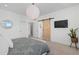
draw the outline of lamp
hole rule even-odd
[[[31,3],[33,4],[26,9],[26,14],[30,19],[35,20],[39,17],[40,13],[40,11],[38,7],[33,3]]]

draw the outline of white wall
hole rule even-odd
[[[0,35],[4,35],[2,36],[8,38],[12,39],[20,37],[27,37],[29,33],[28,29],[29,31],[28,26],[28,19],[24,16],[11,12],[3,10],[0,10]],[[6,29],[1,26],[1,24],[3,20],[7,20],[8,19],[12,21],[13,23],[13,27],[10,29]],[[7,17],[8,17],[9,18],[7,18]]]
[[[42,16],[38,19],[50,18],[48,17],[53,17],[56,19],[52,19],[51,22],[51,32],[52,30],[51,35],[51,41],[52,41],[64,44],[66,45],[70,45],[70,37],[66,34],[69,33],[69,29],[72,28],[77,28],[78,27],[79,29],[79,5],[74,6],[69,8],[67,8],[54,12],[47,14],[49,15]],[[61,20],[65,20],[68,19],[68,28],[54,28],[54,21]],[[79,36],[79,31],[78,33],[78,38]],[[79,48],[79,43],[78,46]]]

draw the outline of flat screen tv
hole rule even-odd
[[[55,21],[54,23],[54,27],[57,28],[68,28],[68,20],[61,20],[59,21]]]

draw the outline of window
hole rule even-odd
[[[12,28],[13,24],[12,21],[8,20],[4,20],[3,23],[3,27],[6,28]]]

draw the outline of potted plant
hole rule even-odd
[[[74,28],[70,29],[70,33],[68,34],[71,38],[71,42],[74,43],[78,43],[78,39],[76,35],[77,35],[76,32],[78,29],[79,28],[73,29]]]

